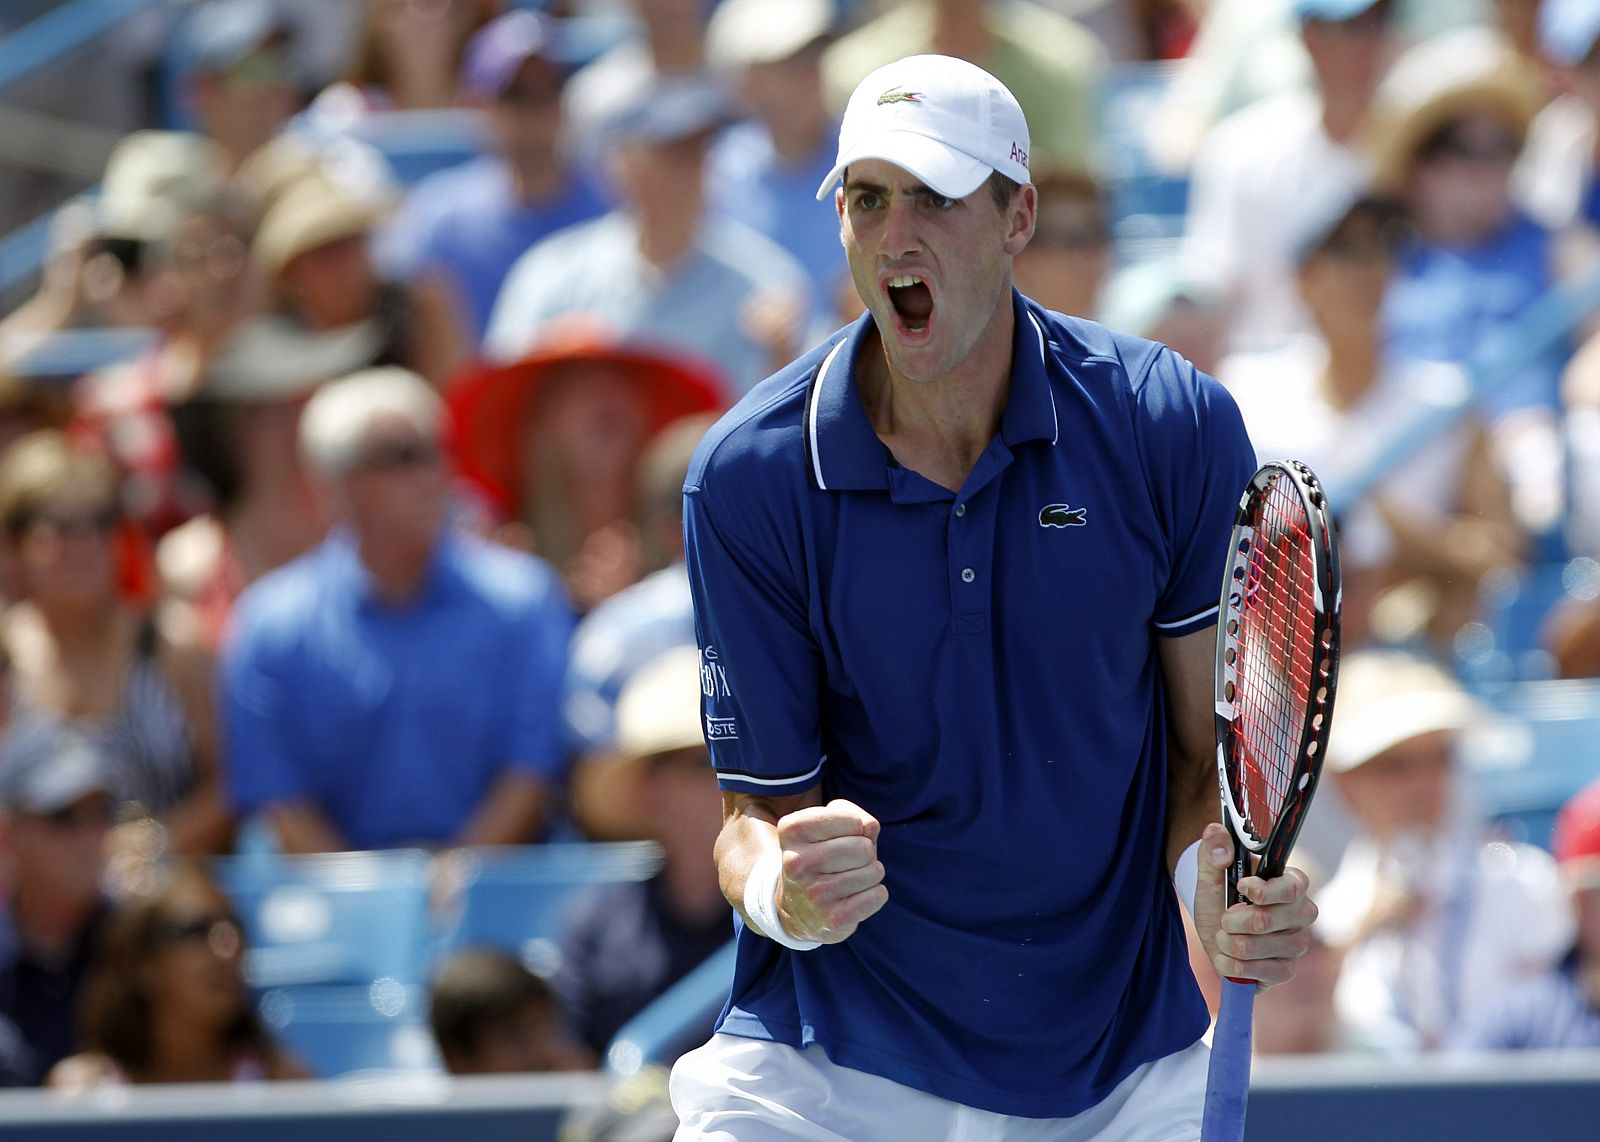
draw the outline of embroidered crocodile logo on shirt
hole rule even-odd
[[[1039,522],[1042,527],[1064,527],[1085,525],[1087,508],[1083,507],[1073,508],[1066,504],[1050,504],[1041,509],[1039,516]]]

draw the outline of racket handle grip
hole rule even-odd
[[[1223,980],[1220,1007],[1212,1044],[1200,1142],[1243,1142],[1252,1050],[1252,1020],[1256,989],[1255,981]]]

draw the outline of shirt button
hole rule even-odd
[[[975,578],[975,573],[971,567],[962,570],[961,575],[963,582],[968,583],[972,583]]]
[[[954,510],[954,514],[959,518],[964,516],[966,513],[966,504],[957,504]]]

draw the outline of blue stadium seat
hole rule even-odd
[[[439,873],[439,898],[441,902],[441,952],[475,945],[501,948],[519,956],[535,973],[551,975],[558,965],[557,940],[566,913],[582,893],[595,886],[648,879],[660,866],[659,847],[649,842],[557,843],[517,848],[461,850],[452,854]]]
[[[1480,621],[1467,625],[1456,637],[1457,666],[1467,682],[1479,684],[1552,678],[1554,663],[1540,641],[1541,628],[1555,606],[1569,596],[1593,590],[1594,561],[1583,559],[1538,562],[1513,575],[1500,576],[1487,582],[1481,592]]]
[[[1486,695],[1500,718],[1494,725],[1462,737],[1459,756],[1488,815],[1500,823],[1509,838],[1548,847],[1555,813],[1563,803],[1586,784],[1600,777],[1600,680],[1558,680],[1514,683]]]
[[[272,989],[261,995],[257,1008],[264,1023],[279,1043],[320,1079],[371,1071],[439,1072],[443,1069],[427,1021],[427,998],[425,990],[383,980],[369,986],[309,986]]]
[[[428,939],[428,908],[431,856],[417,849],[307,856],[255,855],[217,859],[214,871],[239,914],[249,940],[247,975],[254,988],[272,988],[303,984],[352,984],[364,987],[385,979],[404,985],[420,984],[424,978]]]

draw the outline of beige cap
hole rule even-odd
[[[835,19],[834,5],[828,0],[723,0],[714,13],[707,28],[706,52],[709,63],[721,69],[786,60],[831,31]]]
[[[371,231],[383,214],[378,204],[360,197],[318,171],[303,176],[276,194],[263,215],[252,246],[252,253],[258,269],[269,280],[275,278],[294,257],[329,243]]]
[[[107,162],[98,203],[98,232],[107,237],[159,241],[169,238],[179,222],[189,212],[202,206],[222,189],[225,175],[222,157],[215,144],[199,134],[179,131],[145,130],[131,133],[118,144]]]
[[[1398,59],[1381,85],[1374,102],[1367,134],[1373,158],[1373,180],[1376,190],[1390,194],[1402,191],[1407,169],[1419,146],[1441,127],[1460,116],[1481,109],[1499,112],[1523,139],[1540,103],[1538,78],[1503,38],[1487,29],[1474,27],[1444,34],[1415,46]]]
[[[654,658],[636,672],[623,688],[616,709],[617,752],[630,757],[641,758],[705,745],[701,723],[701,664],[698,649],[692,645],[669,650]]]
[[[1457,732],[1472,726],[1479,716],[1477,704],[1446,671],[1424,659],[1400,651],[1364,650],[1347,655],[1341,660],[1326,762],[1332,772],[1349,772],[1399,744],[1436,732]]]

